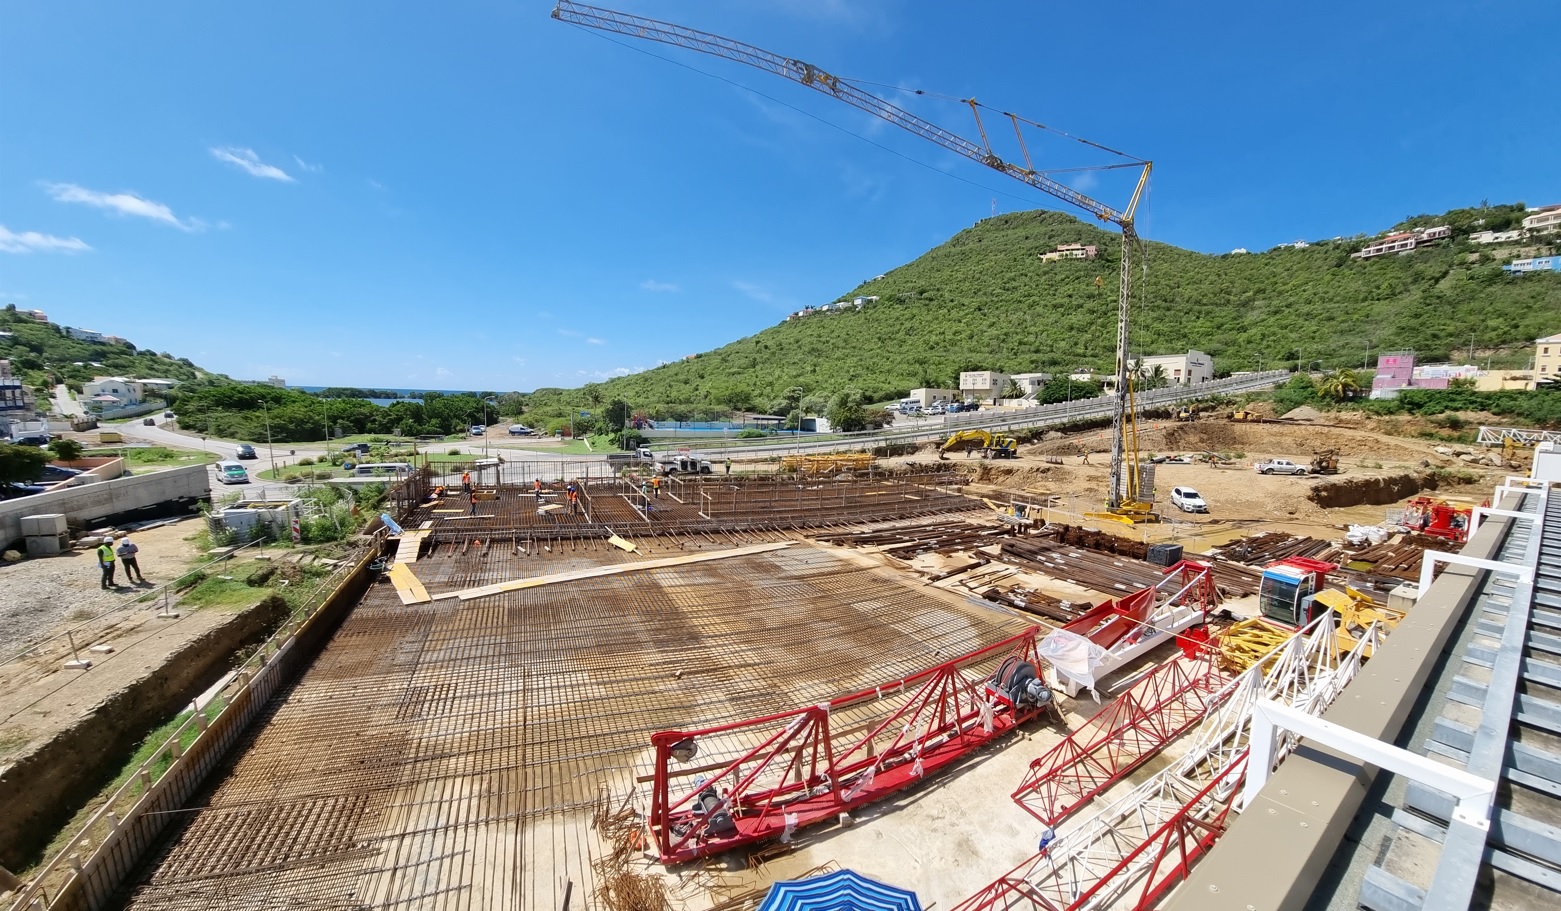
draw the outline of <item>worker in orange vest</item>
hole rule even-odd
[[[539,504],[543,501],[543,484],[539,477],[538,479],[534,479],[534,492],[536,500]]]
[[[472,489],[470,472],[463,472],[462,481],[463,492],[470,493]]]
[[[662,478],[658,475],[651,478],[651,484],[655,497],[659,499],[662,482]]]

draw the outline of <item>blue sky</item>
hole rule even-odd
[[[722,60],[594,33],[550,19],[551,0],[228,4],[0,1],[0,301],[46,310],[55,321],[114,333],[243,379],[279,374],[292,383],[500,390],[577,385],[721,346],[910,260],[991,212],[1060,206],[1049,197],[788,81]],[[921,116],[974,137],[966,96],[1156,162],[1139,229],[1146,237],[1212,253],[1381,229],[1408,215],[1491,201],[1561,202],[1552,36],[1561,31],[1561,5],[1541,2],[1078,4],[885,0],[614,0],[615,8],[727,35],[860,81]],[[1100,153],[1027,134],[1039,167],[1102,164]],[[1090,172],[1066,178],[1112,205],[1126,201],[1123,172]]]

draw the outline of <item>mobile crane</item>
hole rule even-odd
[[[628,37],[654,41],[741,63],[791,80],[879,118],[1094,215],[1098,220],[1117,226],[1122,233],[1115,369],[1117,394],[1113,410],[1113,443],[1106,514],[1122,522],[1154,521],[1149,504],[1139,500],[1136,461],[1124,478],[1126,442],[1131,401],[1128,362],[1132,256],[1136,242],[1135,213],[1151,175],[1152,163],[1086,140],[1079,141],[1127,160],[1117,167],[1142,167],[1128,204],[1120,210],[1087,196],[1033,167],[1020,125],[1048,129],[1043,125],[1008,112],[1000,112],[1011,121],[1025,164],[1006,161],[993,151],[981,114],[983,106],[973,98],[963,100],[973,113],[981,141],[970,140],[913,114],[814,65],[786,57],[729,38],[670,23],[563,0],[558,0],[551,17],[560,21]]]

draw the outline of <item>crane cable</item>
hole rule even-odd
[[[891,154],[938,174],[1046,211],[1066,213],[1066,209],[1053,206],[1003,190],[985,185],[926,163],[792,104],[732,79],[615,39],[609,35],[579,24],[565,21],[569,25],[596,38],[727,84],[782,106]],[[1037,171],[1036,173],[1068,173],[1076,171],[1106,170],[1136,166],[1133,164]],[[943,96],[932,93],[932,97],[963,101],[952,96]],[[930,94],[916,89],[915,94]],[[861,84],[882,85],[878,83],[861,82]],[[1076,140],[1093,145],[1086,140]],[[1115,151],[1101,145],[1107,151]]]

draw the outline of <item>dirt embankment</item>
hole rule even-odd
[[[1350,477],[1314,484],[1307,492],[1306,498],[1322,508],[1336,508],[1363,505],[1386,505],[1413,496],[1423,490],[1435,490],[1439,484],[1435,473],[1427,471],[1370,477]]]
[[[286,618],[289,608],[282,598],[273,594],[166,657],[159,669],[86,708],[72,726],[16,757],[0,774],[0,805],[7,809],[0,817],[0,865],[13,870],[23,869],[35,861],[59,829],[121,769],[123,764],[149,732],[170,719],[227,671],[234,653],[261,640]]]

